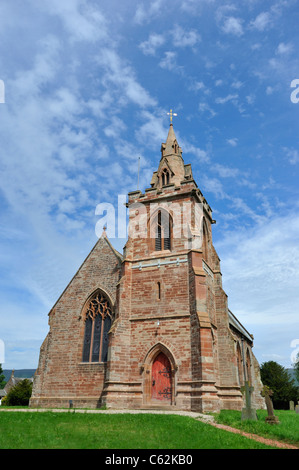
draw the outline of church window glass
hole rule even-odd
[[[111,327],[112,319],[112,309],[109,301],[102,292],[98,291],[89,302],[85,314],[85,327],[82,360],[84,362],[107,362],[108,348],[108,333]]]

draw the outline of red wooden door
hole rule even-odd
[[[163,353],[159,353],[155,359],[152,366],[152,375],[151,396],[153,400],[158,400],[162,402],[166,402],[170,403],[172,397],[171,370],[171,366],[169,361],[167,357]]]

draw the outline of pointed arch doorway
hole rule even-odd
[[[151,377],[152,381],[151,386],[151,402],[154,403],[167,404],[171,404],[172,400],[172,371],[170,362],[166,355],[161,351],[155,358],[152,363]]]
[[[175,405],[175,376],[177,369],[177,365],[173,355],[167,347],[160,343],[158,343],[152,347],[145,356],[142,368],[143,378],[143,404],[152,408],[158,407],[159,408],[166,406],[166,407]]]

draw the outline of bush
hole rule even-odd
[[[11,389],[8,393],[5,398],[5,405],[8,406],[27,406],[29,405],[29,401],[32,393],[32,383],[27,379],[25,379],[21,381]]]

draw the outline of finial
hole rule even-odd
[[[102,237],[107,237],[107,233],[106,232],[107,228],[106,223],[103,227]]]
[[[172,125],[172,120],[173,116],[177,116],[177,114],[172,112],[172,110],[171,108],[169,113],[166,114],[170,116],[170,125]]]

